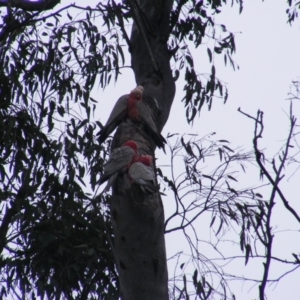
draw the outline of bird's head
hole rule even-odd
[[[139,157],[138,156],[137,162],[140,162],[147,166],[151,166],[153,162],[153,157],[149,155],[143,155]]]
[[[138,146],[137,145],[133,140],[130,140],[126,142],[121,146],[127,146],[131,148],[137,153]]]
[[[137,86],[136,88],[131,91],[130,95],[134,97],[135,99],[140,100],[142,99],[142,97],[144,89],[142,86]]]

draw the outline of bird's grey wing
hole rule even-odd
[[[114,130],[126,116],[127,107],[127,103],[129,98],[129,95],[124,95],[118,99],[114,107],[111,112],[111,113],[105,125],[101,131],[100,134],[99,140],[100,144],[105,141],[105,140],[109,135],[110,133],[114,131]]]
[[[136,103],[140,118],[142,119],[143,123],[146,123],[149,128],[154,132],[158,134],[158,131],[155,123],[153,117],[151,110],[148,106],[147,104],[142,101],[140,101]]]
[[[107,163],[104,168],[104,173],[106,173],[106,172],[111,174],[116,172],[122,169],[130,164],[134,155],[134,151],[132,148],[128,147],[122,147],[114,149]]]
[[[118,175],[118,172],[115,173],[108,178],[107,184],[103,191],[108,191],[110,188],[114,183]]]
[[[129,97],[129,95],[128,94],[120,97],[117,101],[108,119],[105,126],[108,126],[117,118],[127,109],[127,105]]]
[[[111,154],[107,163],[105,164],[104,168],[104,172],[100,179],[100,184],[104,182],[109,179],[109,177],[113,175],[113,174],[121,171],[130,164],[133,158],[135,153],[133,149],[129,147],[125,146],[126,147],[122,147],[114,149]]]
[[[153,169],[139,162],[132,164],[130,168],[129,169],[129,175],[135,183],[139,184],[139,185],[143,191],[143,192],[147,192],[154,193],[159,191],[159,187],[155,184],[155,174]]]
[[[137,104],[137,108],[142,122],[153,140],[158,147],[163,149],[165,153],[164,144],[166,141],[163,136],[159,132],[155,123],[153,117],[151,110],[148,106],[147,104],[140,100]]]
[[[153,181],[153,183],[155,179],[155,175],[154,172],[152,168],[145,165],[139,162],[135,162],[137,163],[132,164],[130,168],[129,169],[129,174],[132,179],[136,182],[140,184],[144,184],[148,181]]]

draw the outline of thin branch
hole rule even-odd
[[[243,112],[242,112],[240,108],[237,110],[249,118],[255,120],[255,126],[253,142],[253,146],[257,163],[261,171],[261,176],[265,175],[269,181],[272,185],[272,191],[270,199],[268,204],[267,211],[265,228],[266,232],[266,240],[264,244],[266,252],[266,259],[264,264],[263,262],[264,268],[263,277],[259,286],[259,300],[265,300],[265,290],[266,286],[269,281],[269,272],[272,259],[272,250],[273,240],[274,236],[272,232],[271,220],[272,214],[272,210],[275,204],[275,200],[276,192],[278,193],[286,209],[292,213],[296,219],[300,222],[300,218],[294,209],[290,207],[287,200],[284,196],[279,187],[279,183],[283,177],[281,173],[288,158],[288,152],[290,145],[291,140],[296,122],[296,118],[292,114],[292,103],[290,109],[290,118],[291,124],[289,134],[285,146],[283,153],[283,157],[279,157],[280,161],[279,167],[277,170],[274,158],[272,162],[272,167],[276,175],[274,180],[270,174],[265,167],[262,161],[264,159],[263,154],[258,148],[258,139],[262,138],[262,134],[264,130],[263,117],[263,111],[258,110],[256,118],[253,117]]]
[[[186,4],[187,0],[180,0],[178,4],[177,5],[175,12],[171,15],[171,20],[170,29],[169,33],[172,34],[170,33],[174,30],[173,29],[178,22],[181,11],[183,6]]]
[[[278,279],[269,280],[269,282],[273,281],[274,282],[278,282],[287,275],[294,272],[296,270],[300,267],[300,265],[299,265],[294,268],[286,272],[277,278]]]
[[[218,258],[210,258],[211,261],[219,261],[230,260],[230,261],[238,259],[245,259],[245,256],[243,255],[235,255],[237,256],[233,256],[223,257],[225,256]],[[283,263],[289,265],[294,265],[296,264],[295,261],[291,261],[283,259],[273,256],[270,258],[275,261]],[[265,255],[256,255],[252,256],[252,259],[261,259],[265,258]],[[300,262],[299,265],[298,267],[300,267]],[[202,241],[205,242],[207,241]]]
[[[256,153],[258,160],[257,158],[257,162],[263,173],[267,178],[272,185],[276,190],[280,197],[283,202],[284,205],[291,213],[296,219],[300,224],[300,218],[296,212],[289,204],[287,200],[280,189],[279,188],[275,183],[274,181],[262,163],[260,159],[262,155],[260,151],[257,148],[258,152],[259,153]],[[239,107],[238,111],[250,118],[256,120],[253,117],[241,111]],[[291,135],[292,133],[291,130],[288,139],[288,141],[290,141]],[[289,143],[287,143],[287,147],[289,147]],[[295,125],[294,123],[293,127]]]
[[[42,18],[32,20],[32,22],[44,21],[49,18],[56,15],[65,10],[71,7],[75,7],[75,5],[74,4],[70,4],[70,5],[64,7],[60,9],[53,13],[46,16],[40,17]]]
[[[121,30],[123,34],[123,36],[126,41],[129,48],[129,52],[131,49],[132,45],[130,40],[125,29],[123,18],[119,10],[116,10],[116,14],[119,24]]]

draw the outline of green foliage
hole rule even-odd
[[[199,113],[205,102],[211,110],[213,98],[222,98],[225,104],[228,97],[227,87],[216,77],[216,67],[214,63],[214,56],[223,54],[225,65],[229,62],[234,70],[237,66],[231,56],[236,50],[234,38],[234,34],[228,31],[225,25],[216,24],[212,15],[220,13],[222,4],[226,4],[226,1],[209,1],[205,3],[202,1],[195,1],[177,0],[177,4],[172,13],[170,23],[171,28],[170,43],[170,48],[177,51],[171,50],[175,63],[175,80],[179,77],[180,71],[185,68],[185,79],[186,83],[184,89],[187,92],[182,100],[186,108],[186,118],[189,123],[193,121],[197,113]],[[190,49],[191,46],[196,49],[199,47],[207,47],[208,60],[211,65],[211,74],[198,73]],[[242,1],[237,1],[240,5],[240,13],[242,10]]]
[[[86,188],[87,184],[94,188],[102,166],[103,159],[96,159],[105,149],[99,147],[93,140],[99,125],[90,122],[91,113],[95,108],[95,100],[90,98],[90,92],[99,73],[101,86],[108,84],[112,75],[118,76],[117,68],[113,69],[114,65],[118,65],[118,57],[116,45],[112,46],[91,22],[93,12],[87,12],[84,19],[61,24],[59,13],[51,18],[41,18],[33,21],[17,33],[12,31],[7,32],[0,51],[1,78],[0,129],[0,160],[1,236],[0,240],[1,264],[0,284],[2,297],[9,294],[30,295],[33,300],[36,296],[51,298],[63,295],[69,299],[98,299],[98,295],[102,294],[102,299],[118,299],[118,281],[113,257],[107,235],[111,236],[110,217],[107,213],[103,198],[93,199]],[[15,11],[14,16],[20,24],[28,17],[29,13]],[[87,177],[88,167],[93,170],[88,184]]]
[[[294,0],[288,0],[288,10],[287,8],[286,12],[288,16],[288,23],[292,24],[298,16],[298,11],[300,8],[300,1]]]
[[[110,83],[113,77],[116,81],[125,62],[121,41],[121,35],[130,44],[124,26],[132,17],[128,3],[108,1],[93,8],[81,8],[71,4],[72,10],[61,9],[58,13],[48,15],[13,9],[10,18],[2,12],[0,63],[0,154],[1,237],[0,241],[1,267],[0,285],[2,297],[9,294],[30,295],[33,300],[37,296],[50,298],[64,296],[69,299],[99,299],[118,299],[118,281],[110,244],[111,230],[110,217],[107,211],[107,200],[101,196],[96,201],[88,192],[95,189],[107,150],[98,146],[94,138],[101,124],[91,122],[91,116],[98,102],[90,97],[90,92],[96,84],[103,88]],[[170,19],[171,26],[169,46],[178,49],[171,56],[179,66],[174,72],[179,72],[185,67],[187,119],[190,123],[206,101],[211,107],[212,98],[217,90],[227,100],[227,91],[223,92],[223,86],[217,78],[214,64],[205,84],[196,73],[187,42],[191,41],[197,49],[216,27],[209,13],[216,13],[221,3],[209,1],[210,9],[201,2],[189,1],[177,1]],[[225,26],[221,26],[222,31],[228,35],[220,39],[214,51],[219,54],[223,53],[232,62],[231,55],[235,49],[233,35],[226,31]],[[97,21],[100,16],[104,22],[100,33]],[[212,50],[208,49],[209,60],[213,63]],[[190,16],[182,19],[182,14],[188,10]]]

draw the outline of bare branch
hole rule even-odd
[[[122,12],[120,10],[116,10],[116,14],[119,24],[121,30],[124,38],[126,41],[129,48],[129,52],[131,48],[131,43],[129,38],[125,29],[124,23],[122,15]]]
[[[256,160],[263,173],[267,178],[274,188],[279,195],[284,205],[291,213],[296,219],[300,224],[300,218],[298,214],[296,212],[289,204],[287,200],[278,186],[266,169],[262,162],[261,161],[262,153],[258,150],[257,145],[257,139],[261,137],[261,132],[262,134],[263,127],[262,127],[259,133],[256,137],[256,141],[252,141],[256,143],[256,144],[255,148]],[[292,133],[295,126],[295,118],[291,119],[291,128],[286,145],[286,151],[288,150],[291,138],[292,138]],[[239,109],[238,111],[250,118],[256,120],[256,125],[262,122],[259,120],[254,118],[243,112]],[[286,152],[287,156],[288,152]]]
[[[275,164],[275,159],[272,160],[272,167],[275,174],[274,180],[264,165],[263,161],[263,154],[258,148],[258,139],[262,138],[262,134],[264,129],[263,118],[263,112],[258,109],[257,115],[255,118],[243,112],[242,112],[240,108],[237,110],[249,118],[255,121],[255,126],[253,142],[253,146],[257,163],[261,171],[261,176],[265,175],[272,186],[272,190],[270,198],[267,207],[267,211],[265,225],[265,232],[264,241],[261,240],[265,248],[266,253],[265,255],[266,259],[264,263],[263,262],[264,268],[263,277],[260,285],[259,286],[259,300],[265,300],[265,290],[266,286],[269,281],[269,272],[272,259],[273,241],[274,235],[272,231],[271,219],[274,205],[275,205],[275,200],[276,192],[278,193],[286,209],[292,213],[299,223],[300,222],[300,218],[296,212],[289,204],[287,200],[281,191],[279,187],[279,183],[283,177],[281,174],[287,161],[289,149],[294,130],[296,123],[296,119],[292,113],[292,103],[290,106],[290,129],[289,133],[282,156],[283,157],[279,157],[280,163],[278,169]]]

